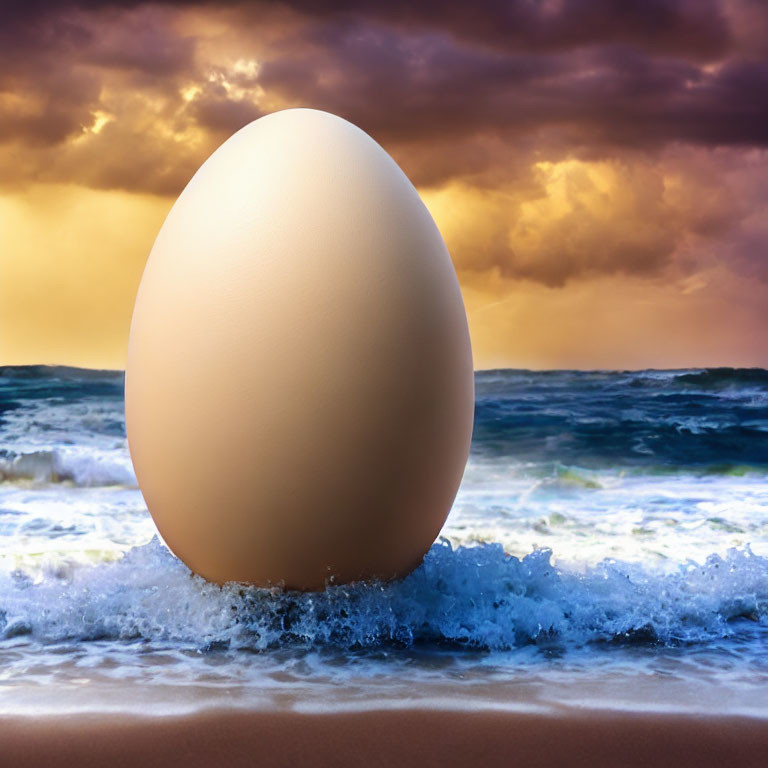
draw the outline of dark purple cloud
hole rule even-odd
[[[345,19],[374,20],[410,29],[428,29],[446,32],[459,39],[507,50],[546,52],[607,43],[619,43],[637,46],[651,51],[705,57],[718,56],[725,52],[731,40],[728,25],[719,0],[645,0],[641,2],[616,2],[612,0],[485,0],[470,3],[455,0],[414,3],[407,0],[380,2],[376,0],[307,0],[287,4],[319,19],[329,19],[335,22]]]
[[[584,144],[647,146],[677,141],[711,144],[768,144],[766,60],[742,59],[728,47],[733,43],[724,3],[710,0],[646,0],[642,3],[617,3],[606,0],[560,0],[539,3],[487,0],[478,3],[328,2],[288,4],[304,21],[288,34],[287,55],[274,54],[263,65],[259,83],[287,102],[329,109],[352,119],[386,142],[401,142],[492,133],[515,141],[528,132],[557,127],[574,147]],[[200,79],[203,75],[195,58],[196,39],[180,36],[169,22],[174,8],[206,3],[141,3],[129,1],[72,0],[63,2],[12,5],[0,35],[0,89],[27,90],[72,106],[68,120],[61,111],[42,109],[38,120],[56,124],[37,127],[31,114],[23,120],[6,119],[4,138],[57,141],[83,125],[82,110],[93,110],[93,101],[77,91],[77,68],[130,70],[142,85],[151,87],[153,79],[166,88],[183,79]],[[261,113],[259,109],[229,95],[208,96],[194,108],[202,126],[231,131]],[[230,3],[232,24],[241,23],[258,39],[265,4]]]
[[[476,0],[470,3],[459,0],[432,0],[416,3],[404,0],[279,0],[206,2],[202,0],[156,0],[152,5],[174,7],[234,7],[257,19],[262,8],[271,5],[285,6],[315,19],[342,23],[346,20],[378,21],[411,29],[440,31],[476,43],[508,49],[543,51],[560,50],[609,42],[634,45],[653,51],[707,57],[722,55],[732,40],[722,0],[650,0],[622,2],[606,0]],[[106,9],[132,9],[143,4],[142,0],[29,0],[23,3],[7,3],[6,24],[12,24],[63,11],[100,11]]]
[[[63,181],[99,187],[175,195],[209,152],[229,134],[273,108],[305,105],[332,111],[358,124],[386,146],[418,186],[439,186],[453,182],[488,191],[511,188],[531,200],[546,194],[531,169],[537,161],[576,158],[650,167],[669,150],[765,152],[768,147],[768,6],[755,0],[541,0],[492,0],[435,2],[324,0],[317,2],[139,2],[135,0],[34,0],[6,5],[0,31],[0,176],[5,184],[39,181]],[[627,182],[654,194],[625,199],[608,233],[600,217],[577,207],[550,228],[534,259],[509,243],[514,212],[499,208],[485,224],[486,240],[465,241],[456,260],[467,268],[559,285],[581,274],[623,272],[647,275],[663,273],[683,245],[705,238],[718,242],[740,273],[763,276],[762,230],[749,208],[706,203],[700,215],[695,206],[667,200],[661,170],[640,177],[627,173]],[[213,42],[198,30],[207,13],[216,19]],[[253,69],[234,67],[237,59],[259,61]],[[92,130],[98,115],[108,120],[100,131]],[[187,14],[198,17],[198,26],[182,24]],[[714,162],[713,172],[724,176],[726,169]]]

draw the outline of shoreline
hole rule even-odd
[[[754,717],[615,712],[610,710],[568,711],[550,714],[394,708],[317,714],[232,710],[208,710],[188,715],[149,716],[98,714],[0,717],[1,766],[57,766],[87,768],[98,766],[170,766],[233,768],[260,766],[271,768],[298,766],[434,767],[480,765],[486,768],[519,764],[529,768],[573,768],[620,765],[624,768],[706,768],[727,765],[749,768],[763,765],[768,747],[768,721]]]

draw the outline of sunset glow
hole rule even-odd
[[[175,198],[207,156],[232,133],[266,112],[303,105],[333,112],[359,125],[391,153],[419,190],[447,241],[467,304],[476,367],[614,368],[768,364],[768,15],[759,0],[667,0],[645,4],[504,2],[412,4],[404,3],[160,3],[66,1],[22,4],[5,11],[0,36],[0,363],[55,363],[122,368],[133,301],[150,245]]]

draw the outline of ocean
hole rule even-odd
[[[193,575],[161,542],[136,484],[125,439],[122,372],[34,366],[0,368],[0,713],[24,713],[103,710],[178,713],[206,704],[304,711],[416,706],[548,711],[578,707],[741,714],[768,717],[768,370],[749,369],[601,372],[496,370],[476,373],[476,429],[465,477],[444,529],[420,567],[400,583],[332,586],[321,593],[300,594],[230,585],[220,588]]]

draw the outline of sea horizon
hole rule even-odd
[[[719,371],[748,371],[752,370],[767,371],[768,367],[756,365],[691,365],[675,367],[638,367],[599,368],[585,367],[581,368],[557,367],[528,368],[524,367],[504,367],[474,368],[474,373],[491,373],[500,371],[541,373],[552,372],[595,373],[637,373],[654,371],[661,372],[695,371],[708,370]],[[24,368],[41,368],[112,373],[125,373],[125,368],[96,367],[56,363],[16,363],[4,364],[0,363],[0,370]]]

